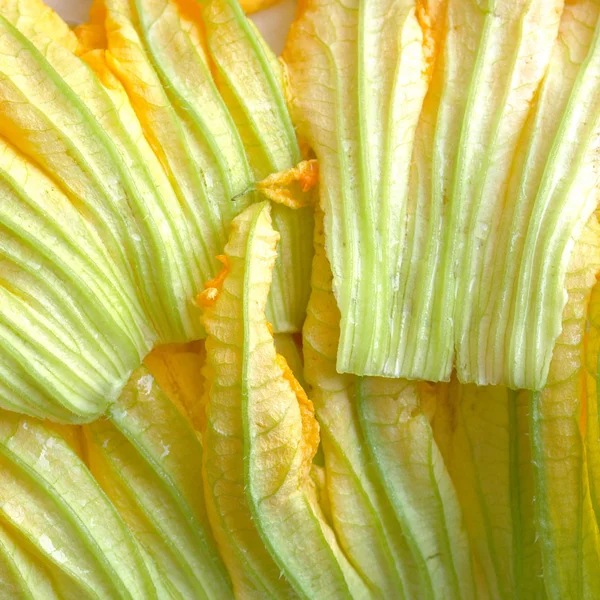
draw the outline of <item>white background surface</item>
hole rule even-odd
[[[296,4],[295,0],[284,0],[278,4],[264,11],[257,13],[251,17],[267,41],[278,55],[281,52],[289,26],[294,17]],[[57,10],[65,20],[71,24],[81,23],[87,20],[88,13],[92,0],[45,0],[47,4]]]

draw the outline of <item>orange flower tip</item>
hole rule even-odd
[[[304,161],[303,166],[300,171],[300,177],[299,179],[302,191],[307,192],[314,188],[317,184],[319,180],[319,169],[317,160],[312,159],[307,161]]]
[[[215,303],[218,297],[219,293],[219,289],[212,287],[207,287],[204,291],[198,294],[196,301],[198,306],[205,309],[212,307]]]
[[[267,327],[272,337],[274,335],[274,331],[273,327],[271,323],[267,321]]]
[[[289,187],[293,184],[298,183],[301,190],[304,194],[308,192],[318,183],[319,177],[318,163],[316,159],[310,159],[301,162],[292,168],[272,174],[261,181],[255,184],[255,190],[271,201],[293,208],[302,208],[312,203],[313,199],[310,197],[296,197]]]
[[[230,271],[229,262],[227,256],[223,255],[217,255],[216,258],[218,261],[222,263],[223,267],[216,277],[206,282],[205,285],[206,288],[215,288],[219,291],[222,287],[224,282]]]
[[[285,358],[281,355],[277,353],[276,359],[278,365],[282,371],[283,378],[289,383],[292,390],[301,404],[309,406],[311,411],[313,410],[311,401],[309,400],[305,391],[294,375]]]

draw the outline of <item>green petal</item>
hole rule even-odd
[[[34,551],[57,586],[59,595],[63,595],[62,589],[71,591],[66,595],[93,596],[108,598],[155,598],[154,588],[136,544],[129,531],[84,464],[61,437],[51,432],[38,422],[3,412],[0,421],[0,474],[2,481],[0,488],[0,514],[2,519],[18,536],[19,544]]]
[[[296,137],[295,128],[287,109],[283,91],[281,68],[272,52],[251,22],[244,16],[241,6],[234,0],[201,0],[208,49],[215,68],[217,85],[231,112],[246,148],[256,181],[260,181],[270,174],[286,170],[296,165],[302,158]],[[310,290],[310,273],[312,253],[312,214],[310,209],[292,210],[282,206],[273,206],[272,214],[274,226],[281,236],[267,313],[277,332],[295,332],[301,329]]]
[[[333,287],[341,314],[338,372],[448,382],[454,366],[461,381],[539,390],[545,385],[553,347],[560,332],[566,270],[571,250],[596,203],[595,136],[597,129],[598,60],[597,7],[593,2],[569,3],[564,9],[561,0],[470,1],[430,2],[379,0],[373,3],[306,2],[292,28],[284,55],[288,67],[291,110],[300,135],[308,141],[319,159],[328,256],[334,276]]]
[[[587,465],[591,500],[596,520],[600,527],[600,416],[598,395],[600,388],[598,382],[600,375],[600,285],[596,284],[592,291],[588,312],[588,317],[590,328],[586,343],[586,365],[587,371],[586,386],[585,436]]]
[[[540,549],[534,524],[534,496],[528,413],[529,409],[528,393],[518,393],[501,386],[480,387],[460,384],[454,379],[450,385],[439,391],[432,422],[434,434],[458,495],[474,555],[479,565],[486,597],[511,599],[516,597],[531,598],[542,598],[544,594]]]
[[[13,533],[6,527],[0,524],[0,593],[7,598],[21,598],[29,600],[40,598],[54,599],[58,597],[52,582],[47,573],[32,554],[26,550]]]
[[[0,95],[4,100],[0,116],[7,138],[32,160],[44,168],[91,222],[113,257],[137,284],[141,302],[159,333],[167,341],[186,340],[200,329],[191,300],[201,283],[185,256],[185,221],[178,202],[133,117],[117,105],[88,67],[68,50],[48,38],[26,38],[3,19],[0,23],[3,44],[0,71],[4,76]],[[12,110],[16,101],[19,111]]]
[[[87,451],[92,471],[154,564],[153,569],[182,597],[207,598],[231,598],[229,578],[217,551],[210,529],[201,485],[202,445],[190,422],[162,392],[148,371],[143,367],[135,371],[119,400],[110,410],[110,420],[100,420],[86,427]]]
[[[267,594],[283,597],[296,597],[369,595],[363,583],[343,554],[319,506],[311,474],[311,463],[318,444],[318,429],[308,401],[283,360],[277,358],[274,342],[264,313],[274,265],[277,235],[271,224],[268,205],[262,203],[250,207],[233,222],[232,235],[226,249],[229,273],[215,302],[206,309],[204,321],[208,336],[206,343],[209,387],[208,424],[205,439],[205,469],[209,510],[215,532],[233,578],[237,594],[252,597],[261,597]]]
[[[96,6],[95,21],[106,28],[109,64],[120,78],[187,215],[193,258],[206,281],[215,275],[216,269],[215,255],[221,252],[230,220],[248,204],[249,195],[243,195],[254,183],[270,174],[293,166],[301,159],[295,135],[283,97],[279,66],[257,33],[251,27],[238,6],[219,0],[202,7],[180,6],[170,0],[136,0],[135,4],[120,0],[105,0]],[[283,206],[273,210],[275,223],[282,236],[281,256],[270,302],[270,317],[277,332],[299,331],[303,319],[308,290],[312,223],[310,210],[293,211]]]
[[[424,596],[434,598],[473,598],[477,595],[469,545],[464,520],[455,490],[438,447],[425,411],[432,392],[423,384],[391,379],[361,378],[357,390],[358,410],[366,439],[376,463],[378,473],[396,515],[402,526],[420,573]]]
[[[589,475],[593,475],[586,463],[586,445],[582,429],[582,402],[585,397],[584,348],[584,336],[586,328],[586,311],[591,289],[600,265],[599,227],[594,214],[578,245],[568,270],[567,285],[569,296],[563,315],[563,329],[556,346],[550,367],[549,382],[544,390],[530,395],[530,425],[535,487],[535,517],[541,543],[544,578],[548,597],[557,600],[561,598],[594,598],[600,588],[600,536],[590,489]],[[594,492],[597,485],[595,480],[593,486]]]
[[[359,421],[355,393],[356,377],[337,373],[335,367],[337,344],[339,336],[339,313],[331,287],[332,275],[325,253],[321,212],[316,218],[315,247],[312,275],[312,292],[307,311],[307,317],[303,330],[303,345],[307,379],[311,386],[311,395],[320,429],[325,462],[326,493],[331,522],[342,547],[349,560],[374,592],[382,597],[410,598],[423,591],[416,565],[399,522],[389,502],[383,485],[372,465],[372,457]]]
[[[32,415],[73,422],[93,419],[103,412],[108,404],[115,400],[128,376],[152,346],[155,337],[139,303],[135,290],[123,272],[111,258],[90,225],[52,180],[6,143],[0,144],[0,226],[2,233],[0,244],[0,294],[3,308],[0,312],[0,334],[2,349],[0,353],[1,406]]]

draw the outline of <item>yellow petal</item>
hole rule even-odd
[[[160,387],[167,396],[190,420],[196,430],[200,432],[204,431],[206,423],[204,400],[204,379],[201,373],[205,360],[206,355],[203,342],[196,342],[191,344],[181,345],[163,345],[156,348],[143,360]]]
[[[240,4],[246,14],[250,14],[258,11],[266,9],[278,3],[281,0],[241,0]]]
[[[72,52],[77,48],[77,37],[67,24],[59,16],[56,12],[41,0],[0,0],[0,14],[26,35],[30,39],[43,43],[44,38],[49,38]]]

